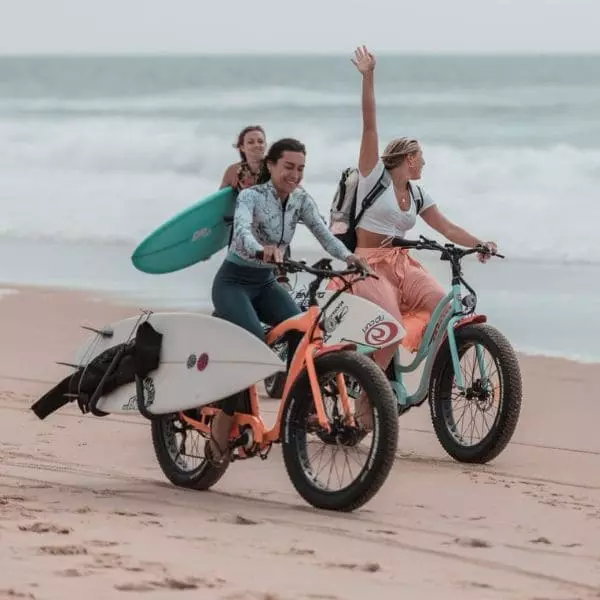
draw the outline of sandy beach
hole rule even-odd
[[[597,389],[600,365],[520,355],[524,390],[521,418],[515,437],[504,453],[488,466],[464,466],[448,458],[434,436],[426,405],[401,418],[397,463],[381,491],[363,508],[352,514],[323,513],[310,507],[294,492],[276,446],[267,459],[236,462],[209,493],[174,488],[163,476],[153,454],[149,425],[142,417],[91,417],[71,404],[41,422],[28,407],[70,370],[53,362],[67,359],[86,334],[79,324],[98,325],[133,314],[137,309],[81,292],[36,288],[0,289],[0,461],[0,599],[127,598],[147,594],[149,598],[285,599],[424,598],[449,599],[600,599],[600,439],[595,436],[600,418]],[[273,418],[278,402],[264,398],[262,407],[268,418]]]

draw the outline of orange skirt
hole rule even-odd
[[[425,308],[428,304],[432,306],[447,294],[440,284],[424,269],[420,263],[411,257],[406,248],[356,248],[356,255],[365,258],[373,271],[378,275],[379,279],[369,278],[353,283],[349,292],[373,302],[394,316],[404,327],[406,334],[402,341],[402,346],[411,352],[415,352],[422,340],[424,332],[431,317],[431,312]],[[332,280],[327,289],[339,289],[343,284],[338,280]]]

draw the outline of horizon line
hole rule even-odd
[[[177,51],[74,51],[56,51],[48,52],[44,51],[28,52],[0,52],[0,58],[143,58],[207,58],[247,58],[258,57],[262,58],[285,57],[350,57],[352,52],[332,51],[246,51],[240,50],[227,52]],[[600,56],[600,50],[594,51],[496,51],[456,51],[450,50],[422,51],[389,50],[377,52],[377,56],[410,57],[434,57],[438,58],[451,57],[495,57],[503,58],[512,57],[593,57]]]

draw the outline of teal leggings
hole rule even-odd
[[[213,281],[212,298],[214,309],[213,316],[229,321],[245,329],[264,341],[265,337],[263,324],[274,326],[302,312],[285,288],[275,280],[273,268],[267,267],[248,267],[236,264],[226,259],[219,269]],[[288,366],[302,336],[299,332],[288,333]],[[223,412],[232,415],[239,407],[238,394],[223,401]]]

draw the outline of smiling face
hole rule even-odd
[[[258,130],[252,130],[245,133],[239,146],[238,147],[241,152],[245,155],[246,159],[254,162],[258,162],[264,158],[266,145],[265,141],[265,137],[262,131]]]
[[[271,176],[271,180],[278,193],[282,196],[285,197],[294,191],[302,181],[305,167],[305,153],[298,151],[285,150],[276,162],[266,162]]]

